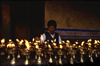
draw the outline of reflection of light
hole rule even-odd
[[[5,38],[4,37],[1,41],[2,45],[5,41]]]

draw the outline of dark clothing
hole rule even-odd
[[[56,40],[57,46],[59,43],[59,34],[55,32],[55,34],[54,38],[52,38],[49,32],[45,32],[46,37],[46,41],[45,39],[46,42],[48,39],[50,44],[52,39],[54,41],[55,38]]]

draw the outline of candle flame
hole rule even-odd
[[[70,43],[70,41],[68,40],[65,41],[68,43]]]
[[[54,46],[56,46],[56,43],[53,43]]]
[[[60,45],[60,49],[64,48],[62,47],[64,46]]]
[[[53,40],[50,41],[53,43]]]
[[[62,41],[62,43],[65,43],[65,41]]]
[[[54,39],[54,42],[56,42],[56,39]]]
[[[75,43],[78,44],[77,40]]]
[[[35,39],[33,37],[32,41],[34,42]]]
[[[83,46],[85,42],[83,41],[82,40],[81,46]]]
[[[5,41],[5,38],[4,37],[1,41],[2,45]]]
[[[99,42],[96,40],[94,40],[94,44],[97,44]]]
[[[36,45],[36,49],[40,48],[38,47],[40,46]]]
[[[43,42],[43,37],[41,33],[41,39]]]
[[[15,47],[15,44],[13,44],[9,43],[8,45],[7,43],[7,48],[11,48]]]
[[[9,39],[9,42],[13,40]]]
[[[17,42],[19,42],[19,39],[16,39]]]
[[[50,44],[48,44],[48,47],[51,48]]]
[[[93,39],[88,39],[87,43],[88,42],[91,42],[92,40]]]
[[[30,45],[28,41],[26,40],[25,39],[25,44],[28,50],[29,49],[30,49],[31,46]]]

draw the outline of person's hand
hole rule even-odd
[[[35,37],[35,40],[40,40],[40,38],[39,37]]]

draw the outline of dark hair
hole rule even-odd
[[[49,22],[48,20],[47,26],[49,27],[50,26],[54,26],[56,29],[57,25],[57,24],[55,20],[50,20]]]

